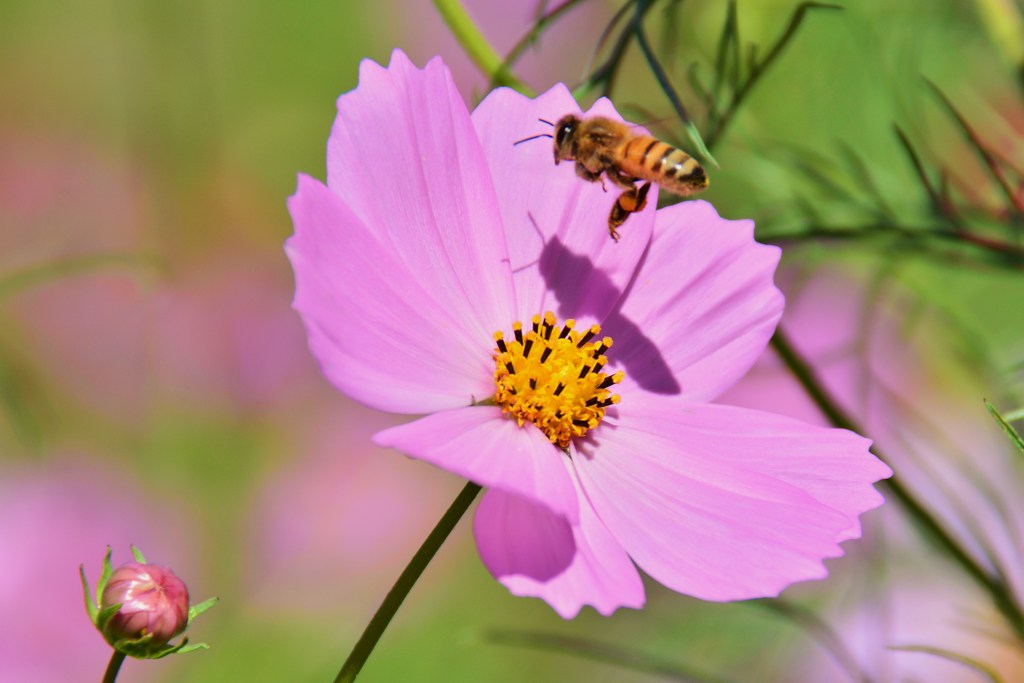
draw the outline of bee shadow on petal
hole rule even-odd
[[[649,392],[668,395],[681,393],[681,387],[653,339],[646,335],[639,325],[622,314],[620,309],[625,294],[588,257],[574,254],[556,236],[546,240],[538,261],[539,272],[559,304],[557,314],[562,319],[589,316],[601,320],[602,334],[612,337],[614,343],[608,354],[611,363],[621,365],[632,380]]]

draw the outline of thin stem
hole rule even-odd
[[[661,678],[682,683],[732,683],[733,679],[681,665],[649,654],[611,643],[547,632],[533,632],[510,630],[496,630],[485,635],[487,639],[498,644],[527,647],[609,664],[633,671],[654,674]]]
[[[532,94],[529,88],[515,77],[507,67],[501,57],[488,42],[459,0],[434,0],[434,5],[458,42],[470,58],[483,72],[493,85],[511,87],[525,94]]]
[[[125,659],[126,655],[120,651],[114,650],[101,683],[114,683],[116,679],[122,664]]]
[[[520,39],[506,56],[495,74],[510,72],[512,68],[529,46],[535,43],[546,28],[570,10],[586,0],[567,0],[549,12],[539,17],[527,33]],[[490,84],[491,90],[501,84],[493,79]]]
[[[751,64],[751,70],[746,80],[733,95],[729,104],[718,118],[709,124],[709,132],[703,137],[707,147],[711,148],[723,133],[733,116],[752,89],[760,80],[763,75],[789,43],[802,22],[807,12],[812,9],[842,9],[841,6],[818,2],[805,2],[797,7],[782,35],[775,43],[761,62]]]
[[[389,592],[352,650],[335,679],[334,683],[348,683],[355,680],[383,633],[415,583],[482,488],[473,482],[468,482],[414,555]]]
[[[979,256],[987,256],[986,263],[1012,269],[1024,269],[1024,249],[1010,243],[976,234],[940,226],[912,226],[883,222],[837,226],[821,226],[809,225],[790,230],[781,228],[760,234],[760,240],[778,245],[816,240],[867,240],[874,239],[904,241],[918,251],[933,244],[951,248],[946,256],[958,257],[962,261],[962,247],[969,247],[980,252]]]
[[[1011,185],[995,156],[985,145],[980,136],[939,87],[930,80],[924,79],[940,99],[950,113],[954,118],[972,146],[982,159],[990,173],[1005,195],[1010,206],[1014,208],[1018,214],[1024,214],[1024,198],[1019,197],[1015,189]]]
[[[594,88],[601,85],[601,96],[610,96],[618,70],[623,60],[625,53],[634,35],[635,23],[641,20],[643,15],[650,7],[649,3],[645,3],[642,7],[638,4],[638,10],[628,24],[620,33],[612,49],[610,55],[603,64],[595,69],[580,87],[574,90],[573,94],[578,100],[586,96]],[[613,24],[618,22],[638,0],[629,0],[613,18]]]
[[[939,192],[933,187],[923,163],[906,134],[898,125],[894,125],[895,131],[914,168],[917,175],[931,202],[934,211],[948,220],[950,224],[960,230],[964,230],[963,222],[957,214],[955,205],[945,200]]]
[[[119,253],[102,253],[53,261],[38,265],[31,266],[12,272],[0,274],[0,298],[13,295],[36,286],[49,283],[57,279],[121,268],[158,271],[159,264],[154,256],[143,254]]]
[[[633,27],[637,42],[647,61],[652,73],[670,102],[688,133],[690,139],[704,158],[717,167],[718,163],[711,154],[700,135],[675,89],[648,41],[643,27],[642,18],[648,7],[651,0],[640,0],[636,8],[637,17]]]
[[[1018,639],[1024,642],[1024,616],[1010,586],[978,563],[971,553],[952,536],[935,516],[903,484],[895,475],[880,484],[886,488],[899,503],[910,518],[967,574],[985,590]],[[772,346],[821,411],[834,426],[863,434],[864,431],[827,391],[812,367],[799,353],[791,343],[780,326],[771,340]],[[890,462],[875,445],[872,450],[883,461]]]

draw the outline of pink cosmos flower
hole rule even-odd
[[[328,184],[301,175],[289,207],[297,230],[285,246],[297,278],[295,302],[322,370],[339,390],[378,410],[427,416],[377,434],[374,440],[486,486],[473,527],[482,560],[492,574],[515,594],[541,597],[567,619],[588,603],[603,614],[644,604],[644,590],[635,564],[667,587],[704,599],[724,601],[774,595],[796,581],[825,577],[824,558],[842,555],[839,542],[860,536],[859,515],[882,501],[870,485],[891,472],[868,452],[868,440],[846,431],[822,428],[773,414],[708,403],[744,373],[762,352],[782,311],[783,298],[771,282],[779,250],[754,243],[752,222],[723,220],[707,202],[688,202],[655,212],[654,205],[628,219],[619,244],[609,239],[605,220],[617,194],[575,177],[571,164],[554,165],[544,140],[512,146],[578,106],[563,85],[531,100],[509,90],[496,90],[470,115],[440,59],[419,70],[398,50],[387,68],[364,60],[358,89],[339,98],[339,113],[328,143]],[[609,102],[601,100],[590,112],[618,118]]]

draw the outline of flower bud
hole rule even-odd
[[[103,627],[103,636],[112,645],[125,640],[135,641],[150,635],[147,644],[155,649],[165,645],[170,639],[183,632],[188,624],[189,610],[189,595],[186,585],[170,570],[156,565],[133,561],[125,564],[115,570],[102,590],[101,609],[107,609],[120,603],[120,608]]]
[[[111,550],[109,546],[103,560],[103,569],[94,594],[90,588],[84,566],[79,566],[86,610],[92,622],[111,646],[122,654],[141,659],[158,659],[174,654],[181,654],[209,647],[204,643],[189,644],[187,636],[175,645],[168,641],[184,632],[194,619],[217,603],[219,598],[211,598],[190,608],[187,586],[172,572],[166,568],[148,563],[139,549],[131,546],[135,561],[129,562],[114,570],[111,561]]]

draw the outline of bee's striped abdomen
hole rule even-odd
[[[664,190],[683,196],[687,196],[705,189],[708,184],[708,178],[699,163],[688,154],[664,142],[649,136],[635,136],[624,142],[620,148],[620,168],[623,173],[655,182]]]

